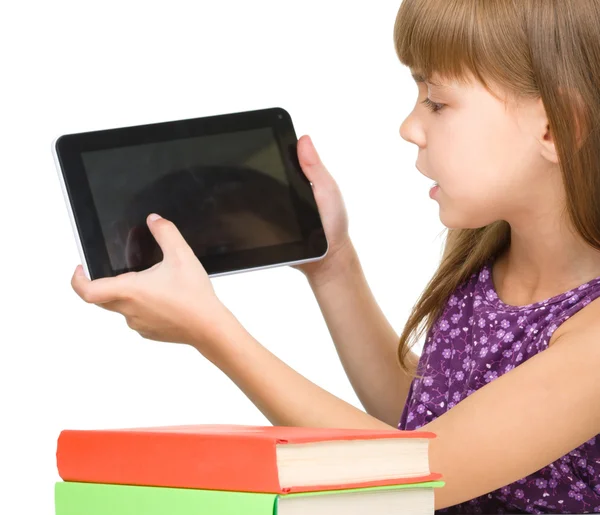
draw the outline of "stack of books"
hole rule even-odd
[[[409,513],[413,515],[432,515],[434,511],[434,488],[444,486],[440,474],[429,471],[429,441],[436,436],[431,432],[384,430],[363,430],[270,426],[225,425],[221,424],[98,430],[64,430],[59,435],[56,454],[58,471],[62,481],[55,484],[55,515],[266,515],[333,514],[356,515],[368,513]]]

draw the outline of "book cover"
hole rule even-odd
[[[57,482],[55,486],[55,515],[130,515],[136,513],[147,515],[186,515],[193,513],[199,515],[208,514],[231,515],[272,515],[277,514],[278,499],[282,497],[326,495],[336,495],[348,492],[414,488],[436,488],[445,485],[441,480],[407,485],[372,487],[361,489],[347,489],[324,492],[294,493],[284,494],[191,489],[71,482]]]
[[[282,488],[279,482],[276,451],[276,445],[343,440],[353,440],[387,438],[435,438],[435,433],[414,431],[338,429],[275,426],[250,426],[218,424],[96,430],[63,430],[58,439],[56,458],[59,476],[65,481],[130,485],[274,493],[313,491],[415,483],[440,479],[441,474],[433,473],[423,476],[348,483],[335,485],[318,485]]]

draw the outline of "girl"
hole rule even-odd
[[[440,266],[417,302],[399,339],[373,298],[348,235],[348,220],[340,191],[306,135],[297,142],[301,165],[313,188],[331,248],[323,261],[297,266],[307,278],[321,308],[344,367],[366,413],[324,391],[287,366],[256,341],[218,299],[203,268],[173,223],[151,214],[146,221],[163,252],[163,260],[148,270],[89,282],[78,266],[72,280],[73,289],[86,301],[125,315],[128,325],[146,338],[192,345],[230,377],[274,425],[358,427],[432,431],[438,435],[430,444],[430,468],[443,474],[447,486],[436,491],[435,507],[438,513],[600,513],[600,373],[600,211],[597,200],[600,190],[600,37],[600,0],[403,0],[393,29],[399,61],[410,68],[419,86],[419,99],[400,129],[401,136],[419,147],[418,170],[439,183],[430,193],[439,204],[441,221],[449,229]],[[426,338],[420,359],[409,349],[422,330],[425,324]]]

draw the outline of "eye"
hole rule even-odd
[[[421,102],[423,104],[431,111],[434,113],[438,113],[444,106],[444,104],[441,104],[433,102],[428,98],[425,99],[425,100]]]

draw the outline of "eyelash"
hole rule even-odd
[[[425,99],[425,100],[420,103],[424,104],[433,114],[438,114],[444,106],[444,104],[435,103],[433,102],[428,98]],[[442,107],[437,107],[440,106]]]

